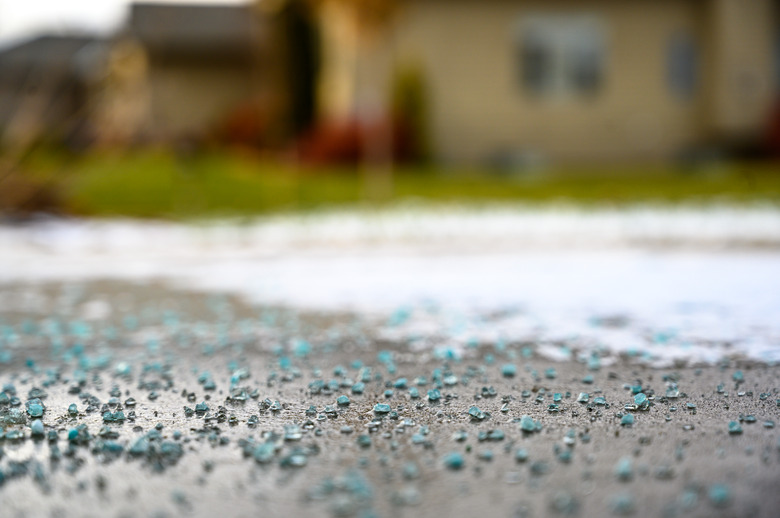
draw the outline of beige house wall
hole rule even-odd
[[[709,105],[708,123],[714,135],[721,138],[744,139],[753,137],[759,132],[774,101],[777,87],[774,83],[773,57],[775,32],[775,19],[771,0],[711,0],[708,29],[712,67],[709,79],[711,88],[708,99]]]
[[[435,153],[445,161],[478,162],[501,150],[530,150],[555,160],[602,160],[663,159],[713,136],[715,127],[741,128],[756,127],[761,114],[767,111],[765,78],[760,78],[760,97],[740,105],[733,100],[733,69],[742,63],[756,74],[770,56],[767,46],[771,28],[763,7],[769,0],[710,0],[596,0],[585,2],[578,0],[415,0],[406,3],[393,34],[396,60],[421,64],[429,87],[431,106],[431,134]],[[538,99],[526,92],[521,85],[517,43],[518,25],[525,16],[557,14],[589,14],[602,20],[606,39],[606,67],[602,88],[591,98],[565,97]],[[699,46],[700,90],[691,98],[683,99],[670,90],[667,59],[671,37],[679,32],[693,34]],[[710,50],[713,18],[719,24],[716,36],[724,42],[716,54]],[[708,92],[705,78],[718,77],[716,90]],[[708,105],[715,99],[714,114]]]
[[[165,64],[165,66],[151,66],[149,77],[149,89],[151,93],[151,107],[150,112],[151,134],[160,138],[176,137],[186,135],[199,135],[207,128],[217,122],[239,103],[249,98],[255,93],[251,72],[245,69],[215,66],[209,68],[200,63],[194,66],[183,64]]]
[[[421,62],[430,88],[432,132],[435,151],[444,160],[473,162],[483,160],[499,150],[531,150],[557,159],[622,159],[668,156],[682,146],[695,143],[701,134],[701,99],[677,100],[667,84],[666,55],[669,38],[677,31],[699,32],[699,3],[675,0],[637,1],[481,1],[450,0],[410,2],[397,26],[396,42],[399,59]],[[604,82],[599,92],[592,98],[571,97],[540,99],[523,90],[520,80],[517,40],[519,23],[524,16],[557,13],[578,13],[596,16],[604,22],[607,52]]]

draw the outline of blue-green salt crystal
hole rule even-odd
[[[42,417],[44,410],[44,408],[42,404],[38,402],[27,402],[27,413],[32,417]]]
[[[734,372],[732,377],[735,382],[740,383],[744,381],[744,376],[742,370],[738,370]]]
[[[277,412],[282,410],[282,406],[280,402],[277,400],[275,400],[271,406],[268,408],[273,412]]]
[[[459,442],[461,442],[465,441],[468,437],[468,435],[466,431],[461,429],[454,432],[452,436],[452,440]]]
[[[558,403],[562,401],[562,394],[560,393],[554,393],[553,396],[553,401],[554,403]]]
[[[30,427],[32,436],[37,437],[43,436],[45,433],[43,422],[39,419],[35,419],[32,423]]]
[[[384,397],[387,398],[392,398],[394,394],[394,392],[392,389],[388,389],[384,391]]]
[[[419,469],[414,462],[408,462],[404,464],[402,471],[403,478],[407,480],[414,480],[419,478],[420,474]]]
[[[553,496],[550,505],[551,510],[555,512],[557,515],[568,516],[573,516],[578,514],[579,507],[579,503],[576,498],[566,491],[557,491]]]
[[[695,403],[688,402],[687,404],[686,402],[686,408],[689,410],[696,410],[697,407]]]
[[[478,458],[481,460],[486,461],[492,461],[494,457],[492,450],[483,450],[478,454]]]
[[[594,377],[591,375],[587,375],[582,379],[582,383],[587,384],[593,384],[594,382]]]
[[[577,399],[577,402],[583,403],[587,403],[589,400],[589,394],[585,392],[580,392]]]
[[[0,411],[0,423],[8,425],[19,424],[26,424],[27,421],[27,417],[26,413],[17,408],[8,408]]]
[[[647,410],[649,407],[649,401],[646,395],[640,392],[634,396],[634,403],[638,408],[640,410]]]
[[[378,414],[385,414],[390,412],[391,408],[389,404],[378,403],[373,407],[373,411]]]
[[[621,481],[630,481],[633,477],[633,472],[632,461],[630,457],[622,457],[615,466],[614,470],[614,474],[617,479]]]
[[[606,406],[607,403],[605,398],[602,396],[596,396],[598,397],[594,398],[593,403],[596,405],[602,406]]]
[[[515,451],[515,460],[518,462],[525,462],[528,460],[529,456],[528,452],[525,448],[520,448]]]
[[[468,413],[471,418],[477,420],[483,420],[488,416],[476,406],[473,406],[469,408]]]
[[[308,458],[304,452],[300,451],[295,451],[280,460],[280,465],[283,467],[287,467],[298,468],[303,467],[308,463]]]
[[[10,430],[6,431],[4,436],[5,440],[10,441],[18,441],[24,438],[24,436],[22,432],[14,429],[15,430]]]
[[[411,387],[408,392],[411,399],[416,399],[420,398],[420,394],[418,389],[415,387]]]
[[[548,405],[548,409],[547,407],[548,412],[555,413],[560,412],[560,406],[557,404],[553,404],[555,403]]]
[[[497,394],[497,392],[493,386],[490,386],[486,387],[482,387],[481,392],[482,397],[495,397]]]
[[[620,424],[623,426],[630,426],[634,424],[634,416],[631,414],[626,414],[622,416]]]
[[[527,415],[523,415],[520,420],[520,427],[522,431],[530,433],[535,431],[535,425],[534,421],[531,417]]]
[[[556,369],[551,367],[551,368],[546,369],[544,373],[545,377],[549,379],[553,379],[557,377],[557,373]]]
[[[399,389],[403,389],[407,388],[408,382],[407,378],[402,377],[395,380],[393,384],[394,388]]]
[[[764,427],[769,429],[774,428],[775,424],[775,422],[771,420],[766,420],[768,421],[764,421],[763,424]]]
[[[320,379],[318,379],[311,381],[308,385],[309,391],[310,389],[311,394],[320,394],[323,389],[325,385],[324,381]]]
[[[150,448],[150,442],[149,437],[145,436],[139,438],[135,440],[128,450],[129,454],[136,456],[146,455]]]
[[[635,385],[630,386],[630,391],[631,389],[632,394],[637,394],[641,392],[642,392],[642,386],[639,384]]]
[[[347,406],[350,404],[350,400],[346,395],[342,395],[337,398],[337,404],[340,406]]]
[[[741,434],[743,431],[740,425],[737,421],[730,421],[728,424],[728,433],[733,435],[736,434]]]
[[[456,452],[450,452],[444,456],[443,461],[444,465],[449,469],[454,470],[459,470],[463,467],[465,463],[465,459],[460,453]]]
[[[611,506],[614,513],[618,515],[627,515],[632,514],[635,510],[635,504],[633,496],[629,494],[625,493],[624,494],[620,494],[614,497],[611,502]]]
[[[34,387],[29,390],[28,394],[28,398],[32,399],[36,399],[45,398],[47,395],[46,391],[38,387]]]
[[[203,402],[196,404],[195,408],[195,412],[200,413],[204,413],[209,411],[209,408],[207,404],[206,404],[204,400]]]
[[[496,429],[489,431],[487,435],[487,439],[493,441],[500,441],[504,439],[505,435],[503,431],[499,429]]]
[[[357,444],[362,448],[367,448],[371,446],[371,440],[370,436],[366,434],[362,434],[357,437]]]
[[[432,402],[439,401],[441,398],[441,392],[437,389],[432,389],[427,392],[427,394],[428,400]]]
[[[284,440],[289,441],[297,441],[302,440],[303,434],[300,428],[296,425],[288,425],[283,428],[285,429],[284,436]]]
[[[690,510],[697,506],[699,501],[699,496],[697,490],[692,488],[687,488],[682,494],[679,499],[680,505],[684,510]]]
[[[512,364],[504,364],[502,367],[501,371],[503,376],[506,377],[513,377],[516,375],[517,369],[516,365]]]
[[[123,445],[115,441],[110,440],[102,442],[99,447],[101,452],[107,454],[112,455],[116,455],[121,453],[124,449]]]
[[[558,452],[557,457],[560,462],[568,464],[571,460],[572,458],[572,454],[571,450],[567,449],[565,449]]]
[[[537,461],[532,463],[530,467],[531,474],[535,476],[540,476],[545,474],[549,471],[549,467],[547,463],[543,461]]]
[[[729,487],[724,484],[714,484],[709,488],[708,495],[709,499],[713,506],[718,507],[727,507],[731,501],[731,492]]]
[[[273,444],[266,442],[267,443],[262,443],[256,446],[252,454],[256,462],[263,464],[269,463],[273,460],[275,453],[275,448]]]
[[[309,355],[312,349],[311,345],[307,341],[303,340],[297,340],[293,348],[294,354],[298,357],[305,357]]]

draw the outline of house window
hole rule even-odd
[[[667,78],[670,90],[680,99],[689,99],[695,95],[698,82],[698,54],[696,45],[692,36],[684,33],[677,33],[669,40],[667,54]]]
[[[592,95],[600,89],[604,78],[605,52],[604,26],[597,17],[582,15],[569,15],[567,16],[536,16],[524,17],[518,25],[518,35],[516,42],[518,47],[520,79],[524,89],[532,95],[558,97]]]

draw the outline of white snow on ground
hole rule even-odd
[[[409,340],[415,347],[446,349],[456,354],[472,343],[532,339],[542,344],[539,350],[554,359],[595,351],[634,354],[650,363],[665,364],[678,360],[714,362],[726,355],[740,355],[763,361],[780,361],[780,209],[769,205],[749,208],[721,207],[578,209],[569,207],[461,209],[399,208],[376,212],[347,211],[260,219],[249,223],[224,222],[196,225],[126,221],[55,220],[28,225],[0,227],[0,281],[21,281],[164,278],[197,288],[237,292],[257,302],[320,310],[354,310],[381,320],[380,333],[388,338]]]

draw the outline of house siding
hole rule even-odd
[[[706,141],[729,121],[736,121],[740,112],[729,100],[719,100],[713,116],[711,101],[722,96],[708,81],[701,81],[700,90],[689,99],[681,99],[671,90],[667,75],[668,44],[673,35],[680,32],[692,35],[700,48],[700,78],[712,78],[729,66],[712,47],[712,2],[679,0],[598,0],[587,2],[564,0],[552,2],[539,0],[513,1],[422,0],[408,3],[396,24],[394,39],[396,60],[421,63],[429,89],[431,104],[431,132],[435,154],[445,162],[480,162],[500,151],[528,150],[556,160],[605,160],[668,159],[683,149]],[[606,66],[602,87],[592,99],[566,98],[538,99],[523,91],[519,78],[515,40],[517,23],[526,16],[555,13],[592,15],[602,20],[606,38]],[[750,47],[751,52],[769,54],[761,40]],[[756,126],[757,112],[742,120],[743,126]],[[745,28],[735,29],[723,21],[733,33],[742,34]],[[756,112],[766,109],[766,101],[759,101]],[[730,45],[739,47],[730,33]]]

